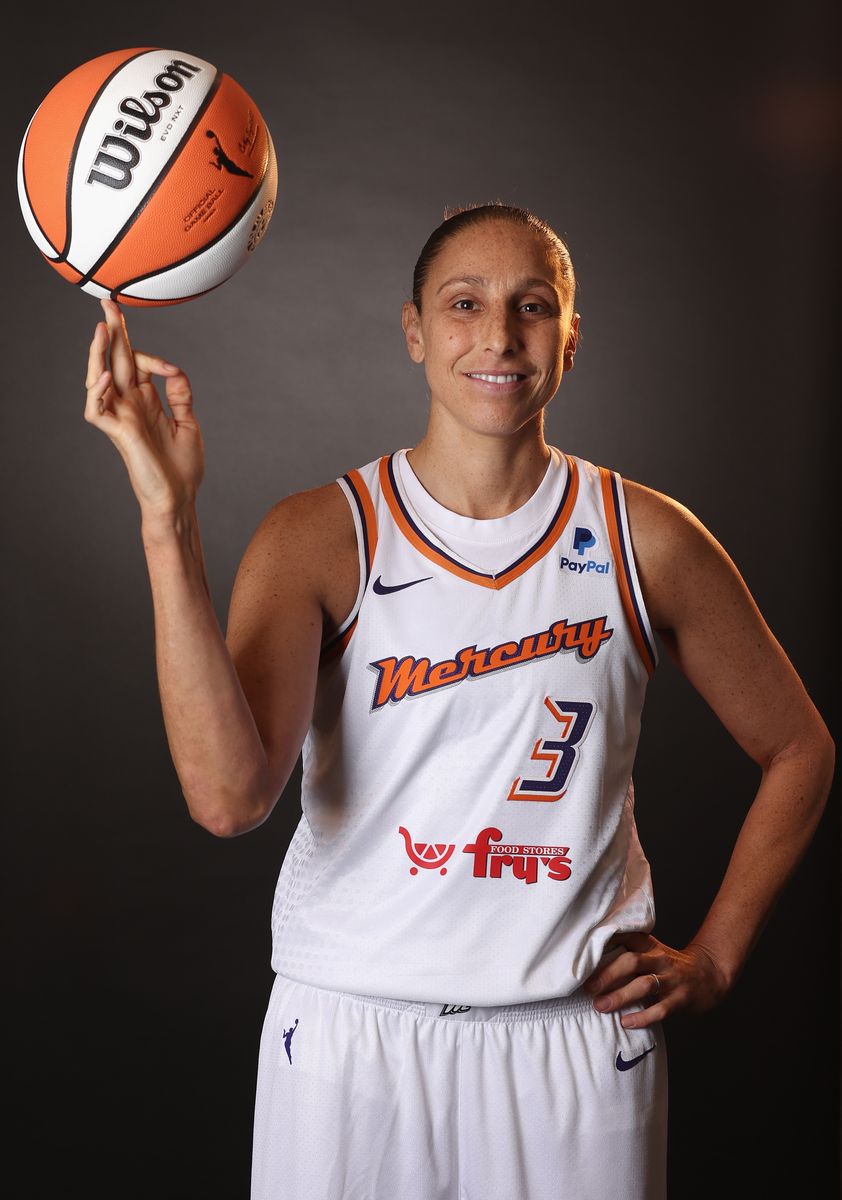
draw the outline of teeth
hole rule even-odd
[[[504,375],[493,375],[487,374],[471,373],[470,377],[476,378],[495,383],[504,383],[517,381],[520,376],[516,374]]]

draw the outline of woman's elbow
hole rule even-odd
[[[268,817],[274,805],[261,798],[256,800],[248,799],[233,803],[229,801],[217,802],[192,798],[185,793],[185,799],[189,815],[194,822],[217,838],[233,838],[259,827]]]

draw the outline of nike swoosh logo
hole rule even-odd
[[[622,1056],[622,1052],[618,1053],[615,1065],[617,1069],[623,1071],[631,1069],[635,1066],[649,1053],[656,1048],[654,1045],[642,1053],[630,1060],[624,1060]]]
[[[383,595],[402,590],[418,583],[426,581],[433,577],[425,577],[397,585],[386,585],[380,582],[382,577],[378,576],[373,585],[373,591],[379,595]]]

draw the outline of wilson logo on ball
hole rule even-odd
[[[123,189],[131,183],[133,170],[140,161],[140,150],[126,139],[130,137],[146,142],[152,137],[153,127],[161,120],[161,111],[172,103],[172,94],[181,90],[185,83],[180,76],[190,79],[203,68],[175,58],[154,79],[153,84],[160,90],[143,92],[141,98],[129,97],[122,99],[117,110],[141,125],[131,124],[120,119],[114,122],[113,129],[124,136],[106,135],[87,179],[88,184],[99,183],[115,189]],[[126,152],[128,157],[124,158],[107,151],[117,149]],[[96,167],[104,167],[113,174],[100,171]],[[144,107],[143,101],[147,102],[149,109]]]

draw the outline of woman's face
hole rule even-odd
[[[496,435],[512,434],[536,417],[557,391],[564,370],[572,368],[579,319],[577,314],[569,325],[565,317],[565,296],[556,261],[539,232],[505,220],[491,220],[464,229],[445,243],[432,265],[422,292],[422,314],[411,301],[404,304],[402,322],[411,359],[424,363],[433,408],[440,405],[456,423],[475,432]],[[505,382],[478,379],[477,374],[518,376]]]

